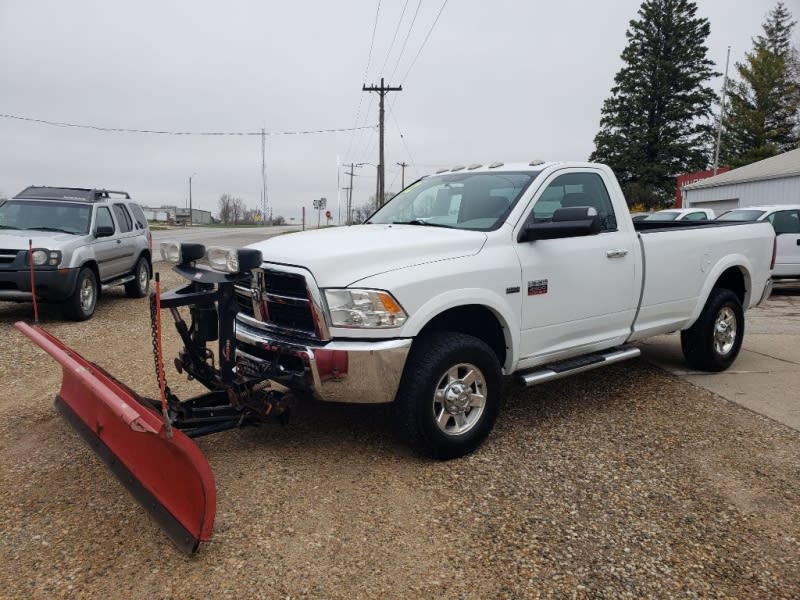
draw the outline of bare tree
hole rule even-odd
[[[286,219],[282,216],[278,215],[273,217],[272,222],[273,225],[285,225],[286,223]]]
[[[221,195],[219,202],[219,217],[222,223],[227,224],[231,223],[233,219],[233,208],[234,198],[229,194],[225,193]]]
[[[239,197],[232,198],[232,215],[234,224],[238,224],[241,218],[244,216],[246,207],[243,200]]]

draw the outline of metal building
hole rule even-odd
[[[800,148],[794,150],[711,177],[688,185],[683,188],[684,207],[711,208],[718,215],[722,212],[735,208],[758,205],[800,204]]]

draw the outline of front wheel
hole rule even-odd
[[[66,318],[75,321],[83,321],[89,319],[93,314],[95,310],[99,288],[97,279],[93,270],[84,266],[80,271],[78,275],[76,288],[74,292],[65,302],[63,306],[63,311]]]
[[[684,356],[688,364],[694,368],[705,371],[716,372],[727,369],[737,357],[742,344],[744,333],[744,313],[740,300],[731,290],[716,287],[711,293],[699,317],[692,327],[681,332],[681,345]]]
[[[416,341],[409,357],[395,402],[399,427],[403,436],[412,448],[422,454],[439,459],[449,459],[463,456],[475,450],[491,431],[498,413],[501,394],[502,376],[499,361],[490,347],[480,339],[465,334],[448,332],[433,332]]]

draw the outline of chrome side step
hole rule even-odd
[[[631,346],[624,346],[612,350],[584,355],[578,357],[544,365],[536,370],[518,374],[518,380],[527,387],[551,381],[575,374],[638,357],[641,353],[639,348]]]
[[[112,287],[119,286],[134,280],[136,276],[132,275],[128,275],[102,284],[101,287],[102,290],[106,290]]]

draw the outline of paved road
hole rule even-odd
[[[292,225],[290,226],[256,227],[251,228],[191,227],[179,227],[166,230],[156,230],[152,232],[155,253],[158,254],[159,242],[166,241],[181,241],[202,243],[208,246],[215,245],[234,247],[240,247],[288,232],[300,230],[298,226]],[[160,254],[154,258],[160,261]]]
[[[800,432],[800,320],[800,281],[777,283],[772,296],[760,306],[746,313],[746,331],[740,355],[730,369],[721,373],[707,373],[690,370],[682,358],[679,334],[660,336],[644,341],[641,346],[645,358],[691,383],[793,428]]]

